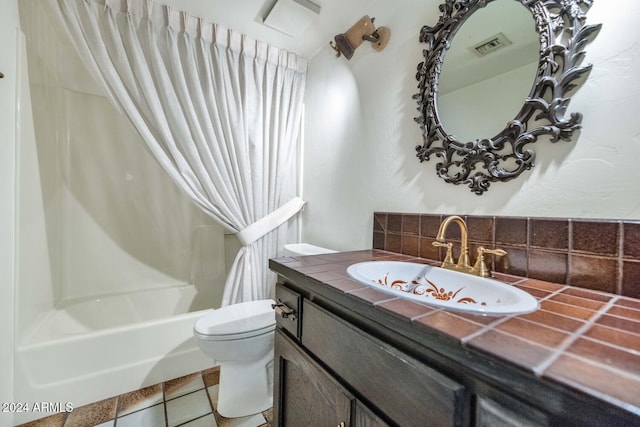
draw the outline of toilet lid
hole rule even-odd
[[[232,339],[241,338],[268,332],[275,328],[275,312],[271,305],[276,302],[270,300],[262,300],[245,302],[224,307],[214,311],[198,319],[194,326],[194,331],[199,335],[205,339]]]

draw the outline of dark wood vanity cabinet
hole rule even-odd
[[[506,394],[487,388],[487,394],[475,383],[471,386],[464,386],[465,382],[474,383],[464,378],[453,379],[414,357],[379,339],[345,320],[340,316],[280,284],[276,293],[278,301],[292,309],[293,314],[286,317],[278,317],[275,344],[274,425],[280,427],[318,426],[357,427],[399,426],[403,427],[446,426],[519,427],[556,425],[552,418],[543,412]]]
[[[279,274],[275,298],[284,305],[277,319],[275,346],[274,425],[290,427],[337,426],[347,427],[400,426],[526,427],[531,426],[640,426],[640,417],[604,397],[589,394],[547,377],[510,360],[466,344],[454,332],[445,333],[433,326],[434,322],[457,321],[446,313],[428,313],[430,323],[412,320],[412,313],[424,313],[399,301],[380,299],[380,293],[353,287],[352,281],[341,281],[339,273],[326,272],[322,277],[333,277],[331,284],[302,270],[317,271],[312,258],[307,264],[289,259],[286,264],[271,262],[272,269]],[[462,337],[476,337],[493,330],[488,326],[474,330],[478,333],[460,331]],[[525,356],[529,347],[521,348]],[[452,323],[457,327],[465,323]]]
[[[300,316],[295,319],[279,319],[275,342],[275,369],[274,420],[276,425],[285,427],[314,426],[372,427],[394,425],[405,427],[420,426],[462,426],[467,418],[464,387],[407,354],[398,350],[350,324],[329,311],[306,299],[300,299],[294,310]],[[297,321],[300,328],[296,337],[291,335],[291,325]],[[285,288],[279,294],[291,292]]]

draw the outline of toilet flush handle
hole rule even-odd
[[[272,308],[275,310],[276,314],[277,314],[286,319],[289,319],[293,321],[296,319],[295,310],[291,308],[285,304],[280,300],[279,299],[277,304],[272,304]]]

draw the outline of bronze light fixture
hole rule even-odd
[[[331,47],[336,51],[336,57],[344,55],[349,61],[356,50],[365,40],[371,42],[373,49],[378,52],[385,48],[390,38],[390,31],[388,27],[380,27],[376,29],[374,25],[375,18],[371,18],[365,15],[345,32],[334,37],[334,42],[330,42]]]

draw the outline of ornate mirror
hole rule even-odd
[[[423,144],[416,147],[417,155],[421,162],[437,157],[436,173],[448,183],[467,184],[474,193],[480,195],[487,191],[491,182],[511,180],[534,166],[535,154],[531,146],[540,135],[549,135],[551,141],[570,140],[574,131],[580,129],[581,113],[567,113],[570,96],[591,69],[591,65],[581,65],[584,45],[599,31],[600,25],[585,25],[586,14],[593,0],[447,0],[439,6],[442,14],[435,27],[425,26],[420,31],[420,42],[426,45],[423,50],[424,60],[418,66],[417,78],[419,91],[415,96],[420,114],[416,119],[422,130]]]

